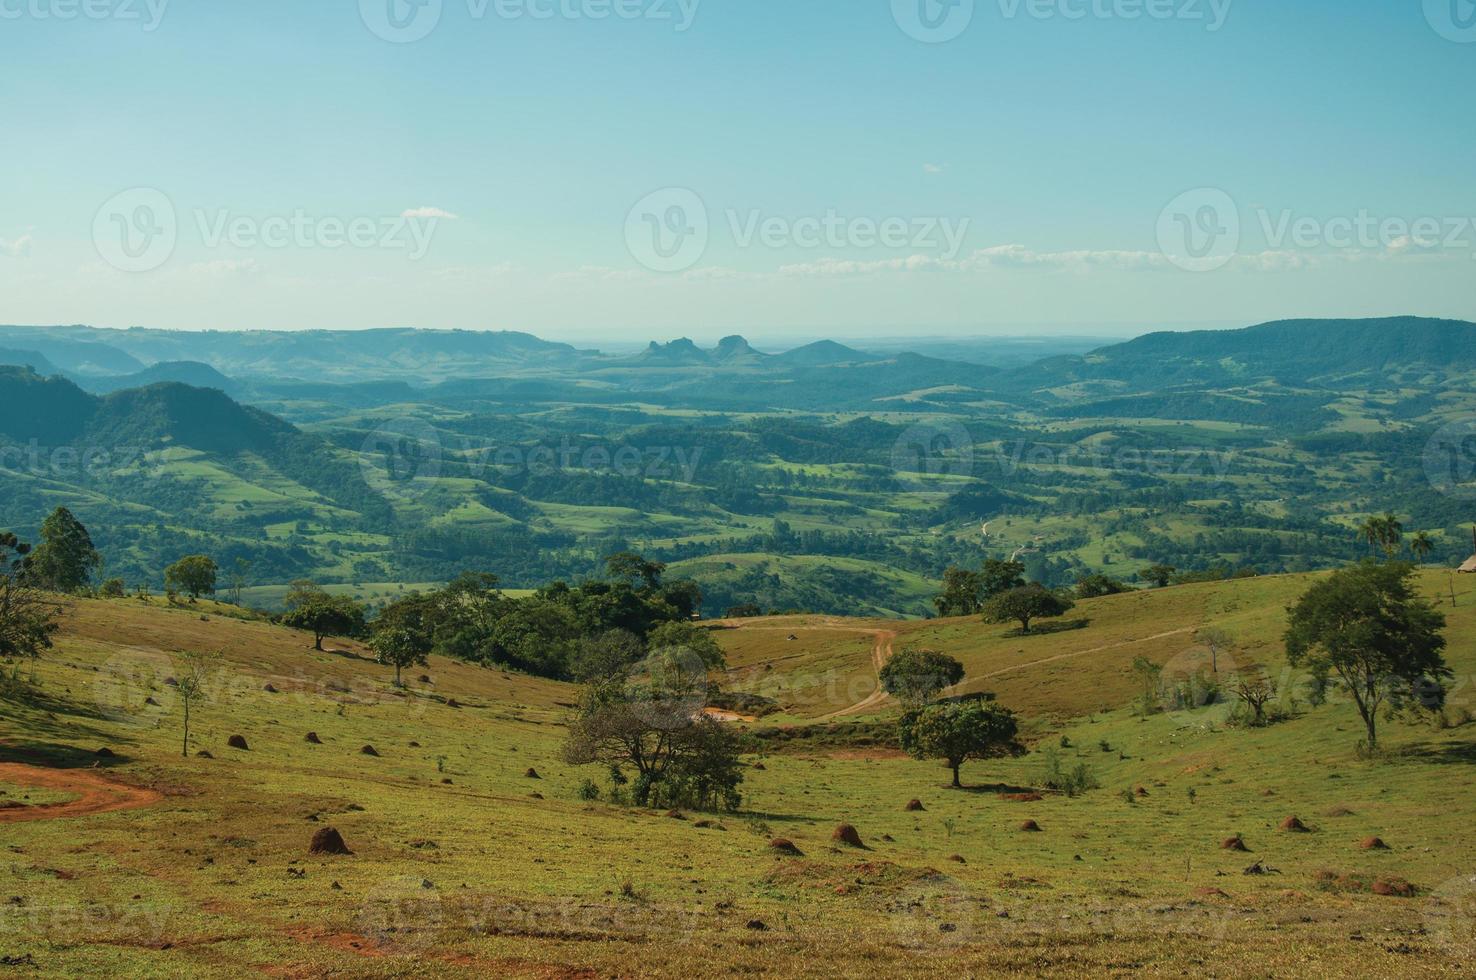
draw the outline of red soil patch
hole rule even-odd
[[[1303,833],[1310,832],[1308,827],[1297,817],[1294,815],[1286,818],[1280,825],[1281,831]]]
[[[1365,838],[1360,844],[1360,848],[1364,850],[1389,850],[1388,845],[1377,836]]]
[[[1137,786],[1134,791],[1136,797],[1143,798],[1148,797],[1150,794],[1146,788],[1142,786]]]
[[[921,801],[917,799],[912,799],[904,807],[905,812],[919,812],[925,809]]]
[[[248,744],[245,738],[240,735],[233,735],[228,738],[227,743],[229,748],[241,750],[249,750]]]
[[[16,763],[2,763],[0,767],[0,780],[23,786],[77,794],[79,798],[69,802],[31,806],[15,809],[0,809],[0,823],[55,819],[142,808],[162,799],[162,793],[108,780],[92,770],[61,770],[40,768]]]
[[[802,853],[794,843],[787,839],[781,838],[775,838],[770,841],[768,845],[769,849],[780,853],[795,856],[801,856]]]
[[[1020,832],[1037,833],[1043,830],[1035,820],[1026,820],[1019,827]]]
[[[862,848],[864,845],[855,827],[848,824],[843,824],[836,827],[831,836],[832,841],[842,843],[855,848]]]
[[[1220,848],[1226,850],[1238,851],[1245,852],[1249,850],[1242,838],[1239,836],[1235,836],[1222,841]]]
[[[967,862],[963,856],[956,854],[948,856],[947,860],[961,864],[966,864]]]
[[[1406,879],[1394,877],[1381,877],[1374,882],[1370,889],[1373,894],[1388,897],[1415,897],[1416,889]]]
[[[1231,897],[1221,889],[1213,887],[1202,887],[1194,890],[1193,896],[1203,898],[1227,898]]]
[[[309,854],[338,855],[349,855],[353,853],[347,846],[340,833],[332,827],[323,827],[314,833],[309,848]]]

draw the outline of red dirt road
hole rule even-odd
[[[50,820],[135,809],[149,806],[162,799],[162,794],[156,791],[132,786],[110,780],[96,770],[52,769],[13,763],[0,763],[0,781],[22,786],[78,795],[78,799],[61,803],[0,809],[0,824],[41,820]]]

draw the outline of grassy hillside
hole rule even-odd
[[[1470,965],[1474,726],[1385,725],[1391,760],[1358,762],[1351,705],[1297,706],[1290,720],[1258,731],[1228,727],[1223,705],[1139,718],[1125,707],[1137,691],[1123,667],[1136,654],[1172,662],[1202,623],[1222,625],[1242,641],[1235,658],[1277,667],[1283,607],[1308,581],[1292,577],[1179,588],[1081,603],[1082,629],[1019,639],[980,623],[792,618],[734,621],[718,632],[731,666],[723,686],[779,697],[784,713],[753,725],[743,813],[710,818],[712,825],[578,799],[586,773],[559,762],[562,722],[577,693],[569,686],[437,660],[401,693],[355,643],[315,654],[308,636],[227,615],[224,607],[165,608],[132,600],[74,602],[56,650],[33,667],[35,688],[0,699],[0,811],[9,853],[0,953],[45,975],[407,975],[427,961],[451,975],[692,975],[699,973],[958,975],[974,972],[1206,974],[1460,974]],[[874,697],[877,641],[944,645],[969,664],[964,690],[990,689],[1022,713],[1034,752],[1024,758],[966,765],[967,792],[946,790],[944,770],[871,743],[894,707]],[[210,655],[209,699],[197,712],[190,758],[179,757],[180,712],[168,680],[186,649]],[[1462,680],[1476,671],[1476,587],[1463,581],[1451,617],[1449,658]],[[1002,797],[1040,790],[1046,751],[1089,766],[1101,786],[1080,796]],[[353,856],[308,857],[308,838],[325,825],[342,831]],[[1378,877],[1410,881],[1415,897],[1375,896],[1368,888]],[[858,827],[867,851],[832,844],[830,830],[843,821]],[[775,835],[793,840],[803,856],[779,857],[766,846]],[[1452,694],[1451,719],[1473,704],[1464,684]],[[1251,853],[1221,850],[1220,841],[1239,833]],[[1425,588],[1444,594],[1448,579],[1430,573]],[[1277,829],[1296,814],[1312,833]],[[45,780],[27,762],[63,767]],[[245,736],[249,750],[227,748],[229,735]],[[1389,849],[1360,848],[1373,835]],[[1242,874],[1256,862],[1274,873]]]

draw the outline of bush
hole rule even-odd
[[[601,795],[601,790],[593,780],[586,778],[579,787],[578,794],[580,799],[587,802],[598,801]]]

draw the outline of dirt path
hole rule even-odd
[[[893,655],[893,643],[898,635],[895,631],[851,626],[833,619],[826,619],[817,624],[807,625],[767,625],[744,620],[722,620],[720,624],[736,629],[779,631],[790,633],[799,633],[809,631],[831,631],[852,632],[874,636],[874,644],[871,656],[873,668],[877,675],[877,689],[864,699],[832,713],[818,717],[816,721],[826,721],[836,718],[865,712],[881,705],[889,696],[881,687],[879,673]]]
[[[1187,627],[1175,630],[1144,637],[1125,640],[1089,649],[1054,656],[1038,660],[1017,664],[970,679],[972,681],[982,681],[1019,671],[1102,652],[1194,632],[1198,627]],[[964,686],[969,686],[967,681]]]
[[[0,780],[26,787],[31,787],[78,795],[78,799],[62,803],[0,809],[0,824],[57,819],[141,808],[151,805],[163,798],[161,793],[109,780],[98,771],[44,768],[14,763],[0,763]]]

